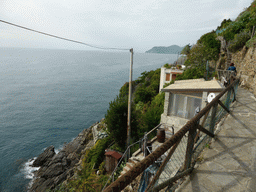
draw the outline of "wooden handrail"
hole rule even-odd
[[[170,138],[167,140],[159,147],[149,155],[142,160],[142,161],[138,163],[131,169],[108,186],[104,191],[105,192],[116,192],[120,191],[126,187],[129,184],[138,176],[148,167],[155,162],[156,158],[157,159],[175,144],[182,139],[182,138],[186,133],[192,129],[197,129],[197,126],[196,126],[198,122],[214,105],[218,104],[218,100],[237,83],[239,82],[239,79],[237,79],[219,94],[207,105],[195,116],[189,121],[178,131]]]

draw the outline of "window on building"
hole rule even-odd
[[[203,93],[194,93],[189,95],[181,94],[171,94],[170,97],[170,102],[168,111],[168,115],[178,116],[179,117],[183,118],[190,119],[195,115],[195,111],[197,107],[200,107],[201,109],[202,98],[201,100],[202,94]]]
[[[166,81],[170,81],[170,73],[166,73]]]

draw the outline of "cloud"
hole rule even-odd
[[[76,0],[13,0],[6,0],[0,8],[1,18],[31,28],[56,35],[98,45],[107,46],[129,47],[138,46],[140,50],[145,50],[154,46],[161,45],[168,46],[174,44],[182,45],[190,43],[195,43],[200,36],[215,29],[220,23],[224,19],[229,17],[234,18],[246,7],[250,6],[251,0],[196,0],[192,1],[186,0],[182,1],[176,0],[132,0],[128,1],[124,0],[96,0],[92,1]],[[63,46],[70,46],[70,44],[39,35],[30,33],[8,26],[4,26],[5,31],[1,38],[14,38],[7,35],[8,31],[15,31],[21,35],[16,37],[16,41],[24,41],[30,38],[31,42],[38,46]],[[2,28],[4,24],[0,24],[0,29]],[[41,42],[36,42],[38,37]]]

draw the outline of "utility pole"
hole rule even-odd
[[[127,125],[127,148],[130,144],[130,140],[131,130],[131,104],[132,88],[132,78],[133,62],[133,48],[131,48],[130,51],[131,53],[130,68],[129,85],[129,93],[128,104],[128,108]],[[130,149],[128,152],[127,158],[131,157],[130,156]]]

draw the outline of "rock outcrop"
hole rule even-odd
[[[256,48],[254,47],[247,48],[245,45],[241,50],[234,53],[229,53],[226,48],[224,43],[222,43],[220,57],[218,61],[217,60],[216,68],[224,70],[228,68],[228,67],[231,62],[235,64],[237,70],[237,74],[241,79],[240,84],[241,82],[241,86],[245,87],[250,91],[256,96]]]
[[[35,167],[39,167],[45,164],[49,164],[48,163],[52,158],[55,154],[56,155],[54,150],[54,146],[52,146],[48,147],[42,154],[40,154],[37,158],[33,163],[32,166]]]
[[[249,48],[244,47],[242,50],[232,54],[232,61],[235,65],[237,69],[238,75],[239,76],[241,77],[241,86],[244,86],[256,96],[256,50],[255,52],[256,48],[254,47]]]
[[[42,192],[48,189],[52,189],[64,181],[72,177],[79,163],[81,157],[85,154],[86,150],[90,148],[94,145],[92,133],[92,128],[95,124],[88,129],[83,130],[74,140],[68,143],[57,155],[54,150],[54,146],[48,147],[43,153],[39,155],[37,159],[34,161],[32,166],[41,168],[35,173],[35,179],[31,187],[27,190],[32,192],[36,191],[37,192]]]

